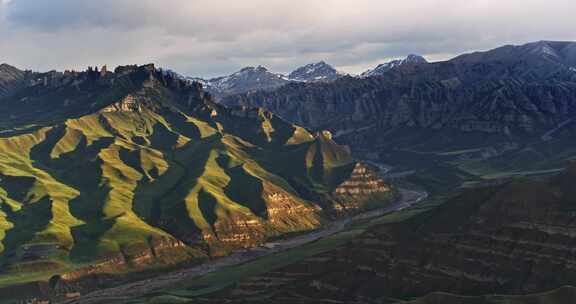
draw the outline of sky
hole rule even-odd
[[[490,49],[507,44],[520,44],[541,40],[576,40],[576,0],[0,0],[0,61],[21,68],[39,71],[72,69],[81,70],[89,66],[108,64],[109,68],[119,65],[153,63],[188,76],[209,77],[228,74],[246,66],[263,65],[276,72],[287,72],[308,63],[324,60],[344,72],[359,73],[380,63],[412,53],[424,55],[430,61],[444,60],[465,52]]]

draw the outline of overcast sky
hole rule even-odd
[[[153,62],[160,66],[170,68],[187,75],[205,77],[226,74],[245,66],[263,65],[276,72],[286,72],[302,64],[324,60],[346,72],[357,73],[384,61],[411,53],[423,54],[430,60],[446,59],[463,52],[488,49],[507,44],[518,44],[539,40],[576,40],[576,0],[109,0],[0,0],[0,60],[18,67],[43,71],[54,69],[82,69],[89,65],[107,64],[110,68],[120,64]]]

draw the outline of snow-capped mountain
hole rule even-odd
[[[499,60],[504,60],[527,61],[540,64],[547,63],[553,63],[559,66],[576,66],[576,43],[556,41],[539,41],[522,45],[508,45],[497,48],[490,52],[477,52],[456,57],[454,61],[461,62],[481,62]]]
[[[381,64],[376,67],[365,72],[360,75],[362,78],[382,75],[390,70],[401,66],[415,64],[424,64],[428,63],[426,59],[419,55],[410,54],[406,58],[402,59],[393,60],[389,62]]]
[[[279,73],[273,73],[263,66],[253,67],[246,67],[230,75],[209,79],[205,79],[194,77],[186,77],[186,79],[200,83],[211,93],[217,97],[260,90],[266,91],[275,89],[287,84],[295,82],[309,82],[332,81],[344,75],[325,62],[320,62],[306,65],[295,70],[288,75],[284,75]]]
[[[231,94],[259,90],[267,90],[279,87],[290,82],[284,75],[273,73],[264,67],[260,66],[257,67],[248,67],[244,68],[239,71],[227,76],[214,78],[207,81],[207,89],[214,91],[217,91],[222,94]]]
[[[306,65],[295,70],[287,76],[289,79],[295,81],[307,82],[324,81],[333,81],[345,74],[339,72],[334,68],[330,65],[323,61]]]

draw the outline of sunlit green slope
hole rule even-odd
[[[3,127],[4,137],[0,138],[0,286],[30,280],[29,273],[40,278],[62,273],[64,279],[76,279],[91,273],[108,273],[160,264],[169,264],[225,254],[236,248],[254,246],[280,234],[316,229],[343,210],[334,190],[351,176],[355,164],[346,148],[336,144],[324,133],[314,135],[302,128],[288,124],[267,112],[255,109],[227,109],[213,103],[198,85],[167,78],[161,72],[147,66],[96,77],[68,97],[63,93],[72,90],[62,79],[54,88],[32,86],[18,96],[3,100],[3,107],[14,106],[14,114],[30,106],[17,103],[23,95],[29,94],[45,112],[37,116],[16,115],[12,128]],[[357,209],[367,197],[350,198],[349,211]],[[41,92],[60,98],[45,102]],[[81,98],[86,98],[87,110],[81,107]],[[83,80],[83,74],[74,76]]]

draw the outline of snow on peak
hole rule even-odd
[[[402,59],[398,59],[390,61],[386,63],[380,64],[375,68],[367,71],[361,74],[361,77],[369,77],[382,75],[390,70],[404,65],[411,64],[424,64],[428,63],[426,59],[422,56],[413,54],[409,54],[408,56]]]
[[[528,47],[528,53],[536,55],[540,55],[542,56],[555,58],[559,58],[561,57],[555,49],[548,42],[544,41],[541,41],[533,43],[527,45]]]
[[[229,75],[214,78],[206,80],[199,78],[188,77],[188,79],[200,82],[208,89],[208,91],[216,95],[241,93],[256,90],[263,90],[275,88],[283,85],[289,82],[284,75],[273,73],[269,71],[266,67],[260,65],[255,67],[251,66],[245,67]]]
[[[242,69],[232,74],[233,75],[240,75],[250,73],[264,73],[268,72],[268,70],[267,68],[260,65],[256,67],[254,67],[250,66],[242,68]]]
[[[277,88],[286,84],[294,82],[311,82],[332,81],[344,75],[325,62],[321,61],[316,63],[312,63],[299,68],[288,75],[270,72],[266,67],[260,66],[250,66],[243,68],[236,72],[226,76],[218,77],[207,80],[196,78],[188,77],[188,79],[200,82],[212,93],[216,95],[221,95],[241,93],[257,90],[267,90]]]
[[[303,82],[314,81],[330,81],[339,78],[342,74],[338,72],[335,68],[323,61],[320,62],[308,64],[295,70],[288,75],[288,79],[295,81]]]

